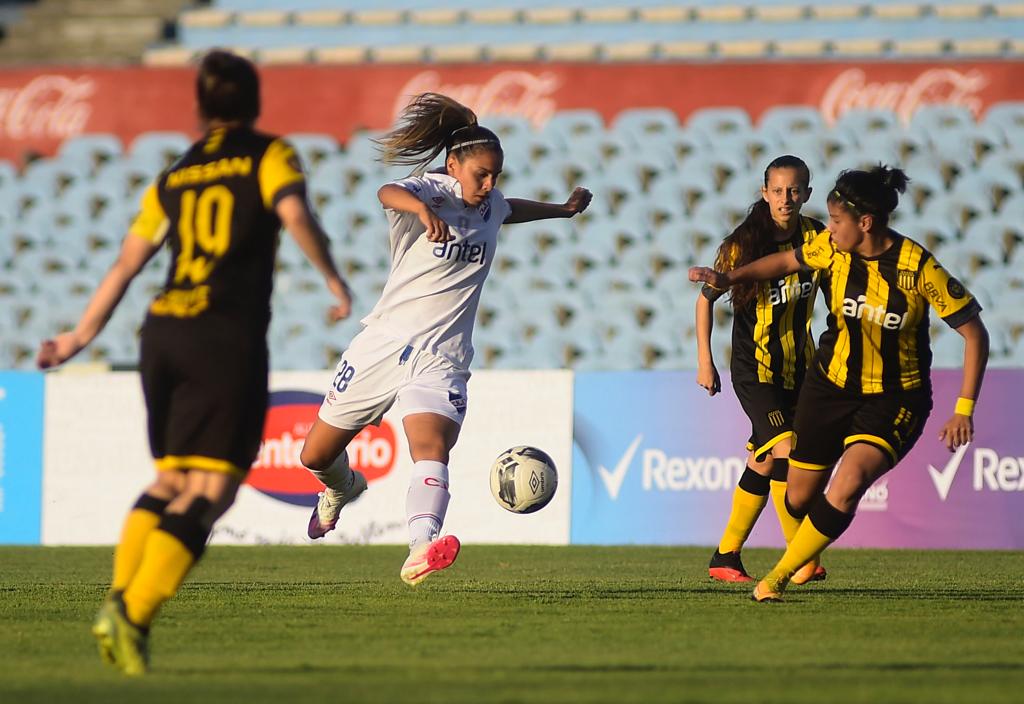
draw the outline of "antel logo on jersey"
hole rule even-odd
[[[849,298],[843,299],[843,313],[845,317],[854,318],[868,321],[876,324],[887,330],[898,330],[903,328],[906,324],[909,312],[902,315],[888,311],[884,305],[869,305],[865,295],[859,295],[856,300]]]
[[[785,279],[779,279],[777,287],[770,288],[768,292],[769,304],[775,305],[793,300],[809,298],[814,289],[814,282],[808,281],[806,282],[794,281],[788,285]]]
[[[644,491],[711,491],[732,490],[738,481],[745,465],[745,459],[734,457],[681,457],[673,456],[658,448],[646,448],[641,453],[641,486]],[[597,471],[611,499],[616,501],[623,484],[643,440],[643,434],[638,434],[611,470],[598,463]]]
[[[287,503],[310,507],[316,505],[318,492],[323,491],[323,486],[300,462],[300,452],[323,399],[322,395],[301,391],[280,391],[271,393],[260,451],[245,483],[266,495]],[[371,482],[388,474],[393,467],[396,457],[396,437],[393,427],[384,419],[379,427],[368,426],[353,439],[348,448],[350,464]]]
[[[1024,491],[1024,457],[1000,456],[994,449],[978,447],[974,449],[972,487],[975,492],[985,491],[1006,492]],[[941,500],[945,501],[948,497],[954,480],[960,468],[969,444],[960,447],[940,470],[928,464],[928,470]]]

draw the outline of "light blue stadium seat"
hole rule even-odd
[[[808,105],[779,105],[767,109],[761,116],[758,122],[758,130],[763,134],[777,138],[785,142],[797,135],[818,135],[826,129],[820,110]]]
[[[686,128],[691,131],[695,131],[702,134],[712,142],[721,137],[752,131],[752,124],[748,113],[741,108],[727,107],[719,108],[703,108],[693,111],[686,121]]]
[[[818,179],[834,179],[835,175],[829,164],[831,157],[826,147],[826,142],[830,137],[828,132],[823,131],[815,133],[801,133],[787,136],[778,148],[779,155],[786,154],[792,155],[801,159],[807,164],[812,176],[812,186],[820,187],[821,183]],[[763,176],[764,169],[769,162],[759,165],[760,169],[759,176]]]
[[[873,165],[879,163],[894,165],[902,165],[902,160],[899,145],[892,132],[867,132],[858,136],[857,140],[856,161],[847,168],[869,168]]]
[[[114,159],[121,157],[123,153],[123,146],[119,137],[113,134],[105,133],[94,133],[92,134],[82,134],[67,139],[59,146],[58,153],[60,157],[83,162],[89,164],[91,168],[95,168]]]
[[[576,137],[590,133],[600,133],[605,131],[604,120],[597,111],[588,109],[558,110],[544,126],[542,132],[547,136],[552,136],[570,144]]]
[[[1024,240],[1024,222],[999,215],[987,215],[978,218],[969,223],[965,229],[963,235],[963,240],[984,246],[993,256],[997,256],[997,263],[1009,262],[1014,252]]]
[[[692,215],[693,225],[698,225],[700,230],[708,229],[721,232],[723,236],[730,232],[745,218],[749,204],[728,202],[720,198],[712,198],[698,203]]]
[[[522,115],[502,114],[497,115],[489,115],[481,117],[481,124],[494,132],[504,144],[505,139],[513,139],[517,137],[531,135],[535,132],[534,125]]]
[[[1007,146],[1006,139],[1002,130],[996,127],[984,125],[969,125],[964,127],[947,129],[932,133],[933,148],[939,152],[963,155],[964,160],[974,165],[981,163],[989,155],[995,155],[1004,154]]]
[[[329,135],[316,133],[289,133],[285,138],[297,151],[305,171],[309,173],[323,160],[336,154],[341,150],[335,138]]]
[[[941,103],[921,105],[911,116],[909,128],[913,131],[921,130],[934,137],[944,131],[968,128],[975,124],[974,114],[966,106]]]
[[[1024,141],[1024,101],[1008,101],[994,104],[986,111],[982,124],[995,127],[1002,130],[1008,142],[1020,144]]]
[[[632,108],[621,111],[612,121],[611,128],[614,132],[626,135],[638,143],[672,133],[678,129],[679,125],[678,117],[675,112],[667,108]]]
[[[846,132],[857,139],[864,135],[875,133],[890,133],[899,131],[901,127],[899,119],[895,113],[888,109],[874,108],[853,108],[843,112],[838,118],[833,126],[833,131],[837,130]]]
[[[985,170],[969,171],[958,178],[951,190],[952,194],[965,199],[972,198],[978,199],[979,208],[991,213],[1000,210],[1003,202],[1013,194],[1020,192],[1020,180],[1017,174],[1007,169],[990,168]]]
[[[129,153],[132,160],[150,164],[148,171],[155,167],[157,172],[161,171],[188,150],[193,142],[186,134],[178,132],[167,132],[153,131],[140,134],[132,142]]]
[[[1002,252],[990,242],[969,240],[941,243],[933,253],[941,264],[955,276],[967,279],[978,275],[979,270],[986,268],[1002,266],[1001,260]]]

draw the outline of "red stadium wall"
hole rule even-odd
[[[965,105],[980,116],[991,103],[1024,99],[1024,61],[983,62],[830,63],[674,64],[501,64],[450,66],[304,66],[263,68],[264,116],[260,125],[270,132],[325,132],[343,140],[358,128],[387,128],[405,96],[427,90],[443,91],[473,106],[481,115],[519,114],[540,125],[556,110],[592,107],[609,120],[625,108],[662,106],[675,110],[682,120],[699,107],[740,106],[755,119],[768,107],[783,104],[817,105],[830,122],[850,107],[882,107],[894,110],[906,119],[922,104],[949,103]],[[143,131],[166,130],[195,131],[192,69],[126,69],[10,70],[0,73],[0,158],[19,160],[29,151],[51,154],[64,138],[85,132],[112,132],[127,142]]]

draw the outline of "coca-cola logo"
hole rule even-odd
[[[266,495],[287,503],[311,507],[317,503],[317,493],[323,490],[322,484],[301,464],[300,455],[304,441],[315,419],[323,397],[317,394],[303,391],[278,391],[271,394],[260,450],[247,478],[246,484]],[[347,449],[351,467],[362,472],[370,483],[390,473],[396,459],[396,439],[393,427],[385,419],[378,427],[368,426],[353,439]]]
[[[519,70],[508,70],[495,73],[483,83],[457,83],[445,84],[438,71],[425,71],[415,75],[400,89],[394,105],[393,116],[397,117],[406,106],[411,97],[426,92],[434,92],[446,95],[473,109],[479,116],[514,115],[524,117],[536,127],[540,127],[549,120],[556,110],[558,105],[551,95],[562,85],[560,79],[552,72],[535,73]]]
[[[870,82],[864,69],[852,68],[842,72],[829,84],[821,100],[820,109],[825,121],[832,125],[844,112],[857,108],[893,110],[904,123],[908,122],[915,111],[923,105],[940,103],[966,106],[977,118],[984,103],[978,94],[990,81],[981,70],[960,71],[950,68],[937,68],[925,70],[910,81]]]
[[[95,80],[87,76],[75,78],[54,74],[45,74],[36,77],[21,87],[0,88],[0,137],[18,140],[41,138],[61,140],[83,133],[92,113],[92,107],[89,101],[96,92]]]

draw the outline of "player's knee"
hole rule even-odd
[[[449,459],[449,446],[441,436],[436,438],[427,438],[414,441],[410,441],[410,453],[414,461],[422,461],[426,460],[447,463]]]
[[[300,461],[304,467],[310,470],[317,471],[325,471],[335,459],[322,449],[308,443],[306,443],[300,452]]]

